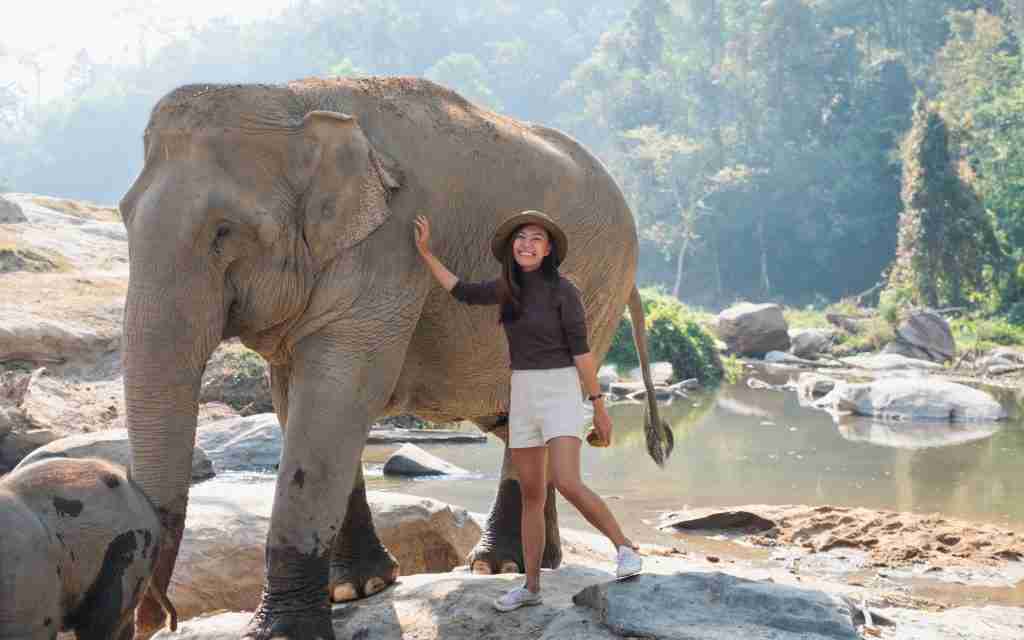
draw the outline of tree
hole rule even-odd
[[[890,276],[889,288],[908,291],[911,302],[936,307],[941,303],[964,305],[967,293],[980,290],[984,285],[985,266],[1000,269],[1003,257],[990,220],[951,152],[948,127],[942,117],[922,95],[915,104],[912,127],[903,145],[903,211],[901,215],[896,262]]]

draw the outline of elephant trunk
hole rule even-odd
[[[131,476],[153,503],[163,526],[159,555],[155,563],[153,586],[165,595],[173,571],[184,527],[191,473],[201,376],[207,359],[220,338],[220,326],[208,326],[201,330],[204,315],[185,311],[202,308],[188,304],[170,288],[138,286],[131,282],[126,303],[124,329],[124,384],[128,429],[132,453]],[[148,594],[137,612],[137,633],[144,638],[163,624],[164,613],[159,601]],[[179,286],[176,291],[190,290]]]

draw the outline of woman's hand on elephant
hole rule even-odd
[[[430,255],[429,245],[430,237],[430,224],[428,219],[422,215],[418,215],[414,222],[415,227],[414,231],[415,241],[418,251],[423,255]]]

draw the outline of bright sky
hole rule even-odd
[[[31,96],[36,90],[34,74],[12,60],[9,55],[36,54],[43,68],[41,92],[44,99],[61,94],[66,71],[76,53],[84,48],[96,62],[121,61],[138,58],[140,31],[145,28],[175,31],[192,24],[199,25],[214,17],[229,16],[240,22],[274,16],[298,0],[18,0],[5,3],[0,24],[0,53],[7,52],[9,57],[0,57],[0,84],[17,80]],[[146,40],[157,44],[161,36],[153,32]]]

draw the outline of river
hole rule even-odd
[[[946,516],[1024,529],[1024,463],[1024,420],[1018,415],[1005,422],[978,425],[883,423],[860,418],[837,424],[828,413],[800,406],[794,392],[753,390],[744,385],[727,385],[714,392],[679,400],[661,410],[675,434],[675,451],[664,467],[659,469],[645,452],[640,404],[615,404],[610,409],[615,427],[615,445],[604,450],[583,446],[581,465],[585,483],[607,499],[629,535],[643,541],[672,541],[652,528],[661,512],[689,507],[755,504],[825,504],[917,512],[938,512]],[[483,444],[423,445],[430,452],[470,472],[466,476],[420,479],[383,477],[380,463],[398,446],[369,446],[365,454],[368,488],[432,497],[479,512],[488,511],[495,492],[502,456],[502,443],[492,436]],[[559,497],[561,526],[590,529],[576,511]]]

